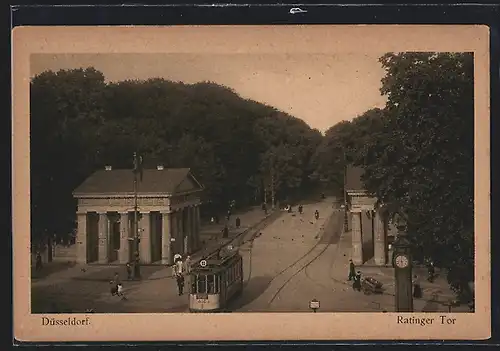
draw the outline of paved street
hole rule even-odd
[[[128,300],[123,300],[110,294],[110,281],[117,271],[122,279],[126,279],[126,272],[124,266],[94,265],[76,265],[65,262],[54,262],[53,264],[46,266],[41,274],[33,274],[32,285],[32,313],[65,312],[82,312],[92,307],[96,312],[109,313],[130,312],[159,313],[185,311],[187,307],[187,295],[178,297],[175,282],[171,275],[171,268],[160,265],[149,265],[141,267],[142,281],[124,281],[124,288]],[[267,217],[260,208],[255,207],[248,210],[234,213],[229,222],[230,237],[234,237],[263,221]],[[207,224],[201,228],[206,246],[212,247],[217,245],[221,240],[221,232],[222,224]],[[241,222],[240,228],[236,228],[235,223],[236,216],[240,218]],[[208,234],[211,238],[207,239]]]
[[[346,281],[351,242],[350,232],[343,233],[343,214],[333,198],[328,198],[320,202],[304,204],[303,214],[299,214],[295,208],[293,213],[281,212],[277,219],[272,219],[256,230],[260,235],[240,248],[244,261],[245,286],[242,295],[230,305],[231,310],[237,312],[309,312],[309,301],[315,297],[322,303],[319,312],[369,312],[394,311],[394,289],[393,268],[365,266],[356,268],[365,276],[372,276],[384,284],[385,292],[381,295],[367,295],[353,291],[350,283]],[[125,269],[121,266],[81,266],[75,265],[39,279],[34,279],[32,283],[32,307],[34,313],[55,312],[82,312],[90,308],[103,313],[135,312],[150,313],[181,312],[187,311],[187,296],[178,296],[170,268],[159,265],[142,266],[142,281],[125,281],[124,285],[127,301],[110,295],[110,280],[116,271],[125,279]],[[414,302],[416,311],[448,311],[444,304],[452,295],[443,277],[439,277],[434,284],[421,279],[425,297]],[[232,227],[232,236],[264,220],[264,213],[257,208],[238,215],[244,225],[237,231]],[[203,229],[206,236],[213,228],[215,233],[219,231],[215,224]],[[416,269],[415,273],[425,279],[426,270]],[[317,208],[321,217],[316,221],[313,213]],[[466,311],[466,307],[458,307],[452,311]],[[213,245],[221,238],[214,234]]]
[[[343,212],[332,207],[332,198],[321,203],[310,206],[305,206],[303,215],[295,214],[287,214],[267,228],[261,237],[256,240],[251,249],[247,248],[245,258],[246,277],[250,276],[240,300],[234,303],[234,307],[237,311],[260,312],[310,312],[309,301],[315,298],[321,302],[320,312],[371,312],[394,311],[394,272],[392,268],[367,266],[358,267],[364,276],[374,277],[384,284],[385,292],[380,295],[368,295],[353,291],[351,283],[347,281],[351,242],[350,232],[343,234]],[[443,276],[439,276],[433,284],[425,282],[426,272],[425,268],[415,268],[414,273],[422,277],[423,298],[414,300],[414,311],[435,312],[449,310],[445,303],[453,297]],[[312,217],[312,213],[317,207],[322,217],[316,222]],[[468,311],[467,306],[454,307],[453,312]]]

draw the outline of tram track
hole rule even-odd
[[[327,228],[328,230],[329,221],[333,219],[336,214],[332,213],[330,217],[327,221],[323,229],[324,230],[323,234],[316,244],[308,251],[305,254],[274,276],[271,282],[282,275],[302,261],[312,253],[321,244],[326,245],[320,251],[305,264],[296,271],[281,285],[268,302],[268,307],[271,305],[283,290],[290,282],[294,278],[300,273],[305,270],[314,262],[322,256],[330,246],[335,238],[335,235],[331,235],[327,243],[322,243],[322,239],[326,233]]]
[[[338,285],[346,286],[352,288],[352,282],[347,281],[338,279],[333,276],[334,266],[340,256],[342,252],[340,242],[344,234],[345,234],[343,225],[342,230],[339,239],[339,244],[335,250],[331,263],[329,266],[329,271],[328,276],[329,280]],[[316,285],[324,288],[328,290],[333,290],[331,286],[328,286],[319,282],[308,274],[307,269],[310,268],[310,264],[304,271],[305,274],[310,281]],[[432,295],[431,298],[421,298],[421,301],[438,303],[443,305],[446,304],[442,301],[439,301]],[[372,304],[378,306],[377,309],[382,312],[381,306],[381,302],[371,299],[367,301]],[[395,294],[387,291],[384,291],[375,296],[386,296],[395,297]]]
[[[269,283],[270,284],[276,279],[285,273],[310,254],[321,242],[321,237],[316,244],[308,251],[298,259],[273,276]],[[248,242],[250,243],[250,247],[248,255],[249,255],[249,272],[248,277],[244,283],[243,287],[246,287],[251,279],[252,275],[252,268],[253,248],[253,244],[254,240],[258,237],[255,235],[250,239],[248,240],[244,243]]]

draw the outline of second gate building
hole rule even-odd
[[[142,179],[137,181],[137,217],[140,261],[145,264],[171,264],[175,253],[186,255],[200,249],[200,216],[199,207],[201,203],[200,194],[203,188],[188,168],[166,168],[159,166],[155,169],[144,169]],[[77,240],[77,263],[124,264],[132,260],[136,250],[135,214],[134,209],[135,199],[133,170],[127,169],[113,169],[108,166],[104,169],[96,171],[74,190],[73,195],[78,201],[77,220]]]

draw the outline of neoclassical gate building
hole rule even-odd
[[[389,223],[386,217],[384,209],[377,206],[377,198],[366,191],[361,178],[363,174],[364,170],[359,167],[348,166],[346,170],[345,185],[345,190],[347,194],[347,212],[348,210],[347,230],[351,231],[352,239],[352,248],[351,257],[354,264],[359,265],[372,261],[376,265],[384,266],[389,262],[389,237],[393,235],[395,229]]]
[[[139,255],[142,263],[171,264],[175,253],[187,254],[199,249],[200,214],[199,210],[200,196],[203,186],[197,181],[188,168],[170,169],[159,166],[155,169],[145,169],[141,180],[137,181]],[[131,260],[135,252],[134,199],[134,175],[131,169],[113,169],[108,166],[103,170],[96,171],[74,190],[73,195],[77,200],[78,205],[77,216],[77,263],[98,263],[103,264],[118,263],[123,264]]]

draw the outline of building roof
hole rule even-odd
[[[345,185],[346,191],[364,191],[366,190],[361,178],[365,170],[361,167],[357,167],[349,165],[346,168],[346,181],[345,179],[346,184]]]
[[[202,185],[198,182],[190,172],[190,168],[166,168],[162,169],[144,169],[142,181],[138,179],[138,185],[137,189],[139,194],[173,194],[181,192],[188,192],[199,191],[203,189]],[[134,189],[133,185],[134,177],[132,169],[118,169],[116,170],[98,170],[90,176],[80,185],[74,190],[73,195],[76,197],[86,195],[101,194],[134,195]]]

